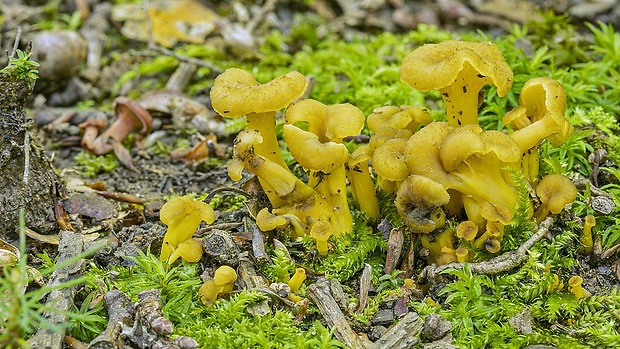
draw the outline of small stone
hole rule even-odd
[[[452,327],[451,323],[444,318],[440,315],[434,314],[429,314],[425,320],[424,327],[421,334],[421,338],[425,341],[429,342],[436,341],[444,337],[451,331]]]
[[[288,284],[284,283],[273,283],[269,285],[269,289],[270,288],[281,297],[283,298],[287,298],[289,296],[290,292],[290,287]]]
[[[615,204],[612,198],[605,196],[598,196],[594,198],[593,197],[591,204],[592,209],[595,211],[604,215],[608,215],[612,213],[615,209]]]
[[[372,326],[367,334],[369,339],[374,342],[380,339],[388,330],[386,327],[382,326]]]
[[[511,325],[518,334],[526,335],[531,334],[533,330],[532,325],[533,319],[529,309],[524,309],[524,310],[508,319],[509,324]]]
[[[394,320],[394,314],[392,310],[390,309],[382,309],[384,310],[379,310],[374,317],[372,321],[372,325],[376,326],[385,325],[390,325]]]

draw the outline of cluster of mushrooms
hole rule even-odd
[[[362,111],[350,104],[327,105],[312,99],[297,100],[304,92],[307,80],[299,72],[291,72],[264,84],[258,83],[251,73],[238,69],[229,69],[216,78],[211,94],[213,109],[225,118],[247,117],[248,127],[238,135],[234,143],[234,159],[228,168],[229,176],[236,181],[242,179],[242,171],[246,170],[257,176],[273,208],[261,210],[256,217],[258,226],[263,230],[290,227],[294,237],[311,235],[321,256],[328,252],[328,239],[351,231],[353,222],[347,202],[347,188],[351,193],[356,205],[373,220],[381,215],[376,189],[396,195],[395,203],[404,222],[414,234],[420,234],[422,245],[430,250],[429,263],[440,264],[470,260],[472,247],[495,253],[500,251],[505,226],[512,221],[519,199],[515,173],[521,172],[538,196],[533,218],[540,222],[550,213],[557,214],[577,197],[575,186],[564,175],[552,174],[539,179],[538,146],[545,140],[558,147],[571,135],[573,128],[564,116],[566,97],[562,86],[555,80],[544,77],[531,78],[522,88],[518,106],[503,116],[503,124],[510,129],[508,133],[482,129],[478,123],[479,95],[484,85],[495,84],[498,96],[505,96],[512,86],[513,73],[495,44],[448,41],[419,47],[405,58],[400,69],[401,80],[418,91],[440,90],[446,108],[447,122],[433,122],[428,109],[416,106],[385,106],[377,108],[366,119]],[[285,164],[276,137],[276,112],[285,108],[284,138],[292,156],[308,173],[307,183],[296,177]],[[368,143],[349,153],[342,139],[360,134],[365,122],[373,133]],[[460,217],[458,227],[451,229],[446,217]]]

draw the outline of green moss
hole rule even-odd
[[[74,156],[74,161],[76,164],[76,169],[88,177],[95,177],[97,174],[111,172],[118,167],[120,163],[114,154],[108,154],[97,156],[91,153],[84,151],[82,151]]]

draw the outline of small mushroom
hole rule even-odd
[[[540,200],[541,204],[534,214],[538,223],[542,222],[546,218],[549,213],[556,214],[560,213],[564,206],[575,201],[577,194],[577,189],[570,179],[561,174],[551,174],[542,178],[535,189],[536,193]]]
[[[456,232],[457,237],[464,239],[468,241],[472,241],[474,240],[476,236],[478,231],[478,226],[472,221],[469,220],[461,222],[457,227]]]
[[[208,225],[214,221],[214,211],[209,205],[203,202],[194,200],[191,196],[183,196],[171,199],[167,203],[163,205],[160,211],[160,218],[162,222],[168,226],[162,245],[160,259],[172,263],[169,259],[175,250],[184,242],[191,238],[202,221],[205,221]],[[196,249],[194,244],[190,242],[186,247],[193,252],[187,252],[195,257]],[[200,254],[203,250],[200,246]],[[181,256],[181,251],[177,254]],[[185,255],[185,248],[183,252]]]
[[[288,282],[288,286],[290,287],[290,291],[293,292],[297,292],[306,278],[306,273],[304,268],[296,268],[296,272],[295,273]]]
[[[450,198],[446,190],[442,185],[424,176],[410,175],[401,185],[396,195],[395,204],[397,209],[405,224],[415,232],[425,234],[430,232],[445,225],[445,213],[441,207],[448,202]]]
[[[328,251],[328,240],[332,233],[331,231],[332,229],[331,225],[327,222],[323,220],[318,221],[313,223],[310,232],[310,236],[314,238],[316,242],[316,246],[317,250],[321,256],[327,255]]]
[[[169,258],[168,263],[172,264],[174,261],[180,257],[185,260],[193,263],[197,262],[201,259],[203,251],[202,245],[196,240],[192,238],[189,238],[177,246],[172,253]]]
[[[582,284],[583,282],[583,278],[579,276],[575,275],[570,278],[568,282],[569,287],[569,291],[574,294],[574,296],[578,299],[585,298],[590,296],[589,292],[583,288]]]
[[[596,218],[592,215],[587,215],[584,220],[584,225],[582,235],[580,239],[581,246],[578,251],[579,253],[586,254],[591,254],[593,250],[593,242],[592,229],[596,223]]]

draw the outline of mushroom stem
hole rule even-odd
[[[378,218],[380,214],[380,210],[373,181],[370,176],[368,164],[365,162],[361,162],[356,164],[347,171],[347,177],[349,177],[351,192],[355,202],[361,210],[367,214],[373,220]]]
[[[463,63],[463,70],[457,76],[453,84],[446,86],[440,90],[446,109],[448,124],[453,127],[457,127],[469,124],[478,124],[478,93],[487,82],[486,77],[478,73],[468,62]]]
[[[255,149],[256,153],[261,155],[285,168],[288,168],[282,157],[276,135],[275,127],[276,121],[276,112],[267,112],[263,113],[251,113],[247,114],[248,125],[248,129],[253,129],[259,131],[262,137],[262,143],[256,144]]]
[[[564,125],[560,125],[551,117],[543,117],[542,119],[537,121],[526,127],[518,130],[508,135],[514,139],[524,153],[540,144],[543,140],[559,131],[558,129],[559,125],[563,130]]]
[[[348,207],[346,185],[346,170],[344,166],[341,166],[329,174],[323,174],[316,172],[311,173],[309,178],[308,186],[315,189],[317,193],[327,201],[328,205],[331,209],[330,221],[332,225],[332,234],[337,237],[349,232],[352,230],[353,223],[352,216]]]

